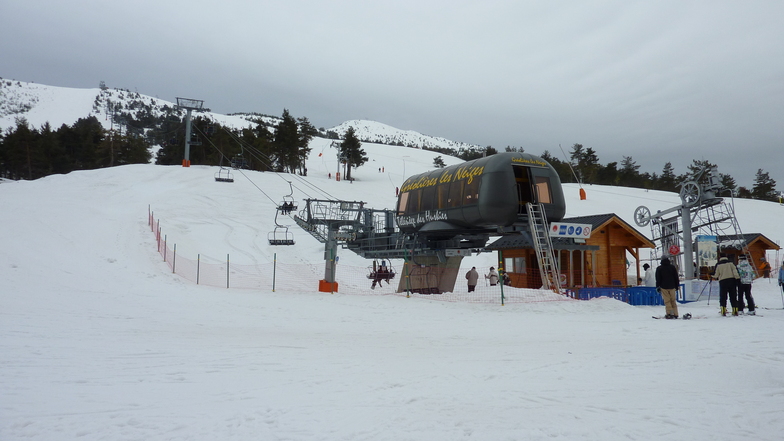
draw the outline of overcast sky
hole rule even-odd
[[[575,142],[594,149],[603,165],[630,155],[644,171],[659,173],[669,160],[679,175],[693,159],[707,159],[749,188],[758,169],[768,172],[784,191],[784,1],[639,1],[379,1],[286,0],[282,1],[190,1],[4,0],[0,4],[0,77],[66,87],[92,88],[104,80],[107,85],[174,101],[179,96],[205,100],[205,106],[219,113],[251,111],[280,116],[285,107],[296,117],[307,116],[316,127],[330,128],[350,119],[368,119],[434,136],[481,145],[524,147],[528,153],[541,154],[545,149],[563,159],[559,144],[568,153]]]

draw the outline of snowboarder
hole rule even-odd
[[[714,270],[712,278],[719,281],[721,314],[726,317],[727,296],[729,296],[730,303],[732,308],[732,315],[737,316],[738,314],[737,287],[739,282],[740,276],[734,263],[728,260],[726,254],[721,254],[719,261]]]
[[[737,269],[740,276],[740,280],[738,296],[738,309],[739,313],[743,312],[744,306],[744,294],[748,309],[748,314],[755,315],[755,303],[751,291],[755,274],[751,265],[747,260],[745,255],[740,255]]]
[[[468,290],[468,292],[474,292],[475,288],[476,287],[479,275],[475,267],[473,267],[468,271],[465,276],[467,280]]]
[[[666,319],[678,319],[678,311],[676,299],[676,292],[680,283],[678,271],[670,262],[668,256],[661,259],[661,265],[655,270],[655,285],[657,290],[661,295],[665,305]]]

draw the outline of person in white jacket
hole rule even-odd
[[[655,274],[655,270],[647,263],[642,266],[645,272],[643,279],[643,286],[648,287],[656,287]]]
[[[490,273],[485,275],[485,278],[489,280],[490,286],[495,286],[497,285],[499,280],[499,276],[494,267],[490,267],[489,272]]]
[[[755,315],[755,303],[751,291],[755,273],[753,267],[747,260],[745,255],[741,254],[739,257],[739,262],[737,266],[737,269],[740,276],[740,283],[738,289],[738,309],[739,313],[743,313],[744,307],[748,307],[748,315]],[[745,297],[745,305],[744,302],[744,295]]]

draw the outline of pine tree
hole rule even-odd
[[[0,176],[10,179],[16,180],[23,179],[33,179],[30,152],[32,147],[35,142],[36,134],[30,128],[25,118],[17,118],[15,130],[8,129],[8,133],[3,138],[0,158],[3,169]]]
[[[728,190],[733,194],[735,194],[737,188],[737,184],[734,178],[727,174],[720,173],[720,184],[722,188]]]
[[[309,143],[318,132],[306,117],[298,118],[298,134],[297,157],[297,164],[300,169],[300,173],[305,177],[307,174],[307,169],[305,166],[305,160],[312,149],[309,147]]]
[[[551,165],[556,171],[562,183],[575,183],[577,182],[572,171],[571,167],[568,163],[557,158],[551,155],[549,151],[547,149],[539,156]]]
[[[639,172],[640,165],[637,165],[631,156],[623,156],[623,159],[621,163],[620,178],[619,184],[623,186],[636,187],[642,187],[641,178]]]
[[[671,162],[667,162],[664,166],[662,173],[658,180],[658,189],[665,191],[669,191],[673,192],[677,191],[676,180],[677,179]]]
[[[287,171],[290,173],[295,173],[298,165],[299,134],[297,120],[289,113],[288,109],[284,109],[281,121],[276,128],[274,140],[276,163],[276,169],[283,171]]]
[[[361,147],[361,143],[358,138],[357,138],[353,127],[349,127],[345,135],[344,140],[340,145],[339,150],[341,158],[345,158],[345,162],[347,166],[346,179],[351,180],[351,168],[360,166],[367,162],[368,158]]]
[[[758,169],[755,178],[754,185],[751,192],[752,198],[756,199],[772,201],[778,201],[778,193],[776,190],[776,181],[770,178],[769,174],[761,169]]]
[[[621,176],[617,168],[617,162],[610,162],[605,166],[598,169],[592,182],[597,184],[604,185],[619,185],[620,180]]]
[[[571,161],[579,178],[584,183],[596,183],[597,179],[597,175],[601,166],[595,151],[591,147],[585,148],[580,144],[575,143],[572,148]]]

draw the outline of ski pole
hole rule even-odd
[[[699,296],[698,297],[697,301],[700,300],[703,294],[705,289],[709,284],[705,284],[707,285],[704,285],[701,291]],[[710,290],[709,293],[710,295]]]
[[[712,283],[712,279],[713,278],[709,279],[709,285],[708,283],[709,289],[709,294],[707,306],[708,305],[709,307],[710,303],[711,293],[711,289],[710,287]]]

